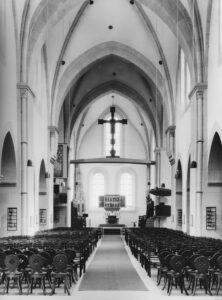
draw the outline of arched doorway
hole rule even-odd
[[[44,160],[42,160],[40,168],[39,179],[39,226],[40,230],[44,229],[46,228],[48,223],[49,223],[48,216],[48,204],[47,191],[46,172]]]
[[[1,181],[2,185],[7,186],[15,186],[16,184],[16,162],[14,146],[12,138],[10,132],[8,132],[5,138],[3,146],[1,161]]]
[[[16,159],[14,145],[11,134],[12,133],[8,132],[5,137],[2,150],[1,161],[1,170],[0,175],[1,173],[0,184],[0,195],[1,193],[0,202],[0,236],[16,235],[19,231],[20,227],[20,217],[18,193],[16,193],[17,174],[16,165]]]
[[[175,209],[176,215],[176,229],[178,230],[182,230],[182,218],[183,214],[182,209],[182,195],[183,197],[182,188],[182,184],[183,180],[182,175],[182,168],[180,160],[179,160],[177,165],[177,169],[175,177],[176,177],[176,201],[175,205],[176,211]]]
[[[203,212],[203,216],[207,226],[202,226],[204,231],[206,227],[206,235],[209,236],[222,238],[222,218],[221,220],[222,212],[222,200],[221,202],[222,194],[222,145],[220,137],[217,131],[214,136],[210,150],[209,160],[208,165],[208,190],[204,199]]]

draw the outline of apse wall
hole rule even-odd
[[[93,208],[90,202],[91,198],[91,178],[93,173],[100,171],[104,172],[106,179],[105,194],[119,194],[119,183],[118,179],[120,173],[125,171],[130,172],[134,175],[135,181],[135,188],[134,199],[135,203],[134,207],[129,209],[121,208],[119,222],[128,226],[132,226],[132,222],[138,222],[138,216],[146,214],[146,200],[147,178],[147,167],[144,165],[122,164],[81,164],[80,169],[85,200],[86,212],[89,213],[88,221],[90,226],[97,226],[106,222],[105,217],[105,210],[102,208]],[[105,157],[101,150],[104,149],[103,140],[103,129],[96,122],[88,131],[85,135],[78,153],[78,158],[94,158]],[[126,124],[127,128],[124,128],[125,132],[124,144],[123,147],[125,149],[124,153],[124,157],[131,158],[138,158],[145,159],[146,155],[144,145],[138,133],[132,125]]]

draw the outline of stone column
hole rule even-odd
[[[28,231],[28,178],[27,174],[28,170],[27,171],[28,151],[28,125],[29,127],[28,118],[28,102],[30,95],[33,99],[35,96],[29,87],[29,86],[23,83],[17,83],[20,112],[20,126],[21,148],[21,234],[26,235]]]
[[[156,168],[155,181],[157,187],[160,187],[161,181],[161,148],[157,147],[155,150],[155,156],[156,166],[155,164]]]
[[[190,94],[190,98],[194,97],[194,101],[196,102],[195,108],[196,112],[195,116],[196,120],[196,159],[197,163],[196,174],[196,196],[195,217],[195,222],[194,222],[196,230],[195,233],[197,236],[201,236],[202,232],[202,209],[203,187],[203,167],[204,145],[204,100],[205,92],[207,88],[207,84],[197,84],[194,88]]]
[[[49,170],[50,174],[49,183],[48,189],[49,187],[49,205],[48,209],[49,209],[48,215],[49,219],[49,228],[52,228],[53,226],[54,214],[54,209],[53,205],[54,201],[53,196],[54,184],[53,179],[54,181],[54,165],[57,155],[57,151],[58,139],[59,131],[56,126],[49,126],[48,129],[49,129],[50,149],[50,163]]]

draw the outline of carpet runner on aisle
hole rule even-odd
[[[121,239],[120,235],[107,235],[104,236],[100,246],[97,251],[83,278],[79,288],[80,291],[110,290],[135,291],[147,291],[146,287],[133,266],[126,251],[122,240]]]

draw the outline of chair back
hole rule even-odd
[[[15,272],[17,269],[19,265],[19,259],[17,255],[11,254],[9,256],[8,254],[5,258],[5,264],[7,269],[11,272]]]
[[[43,257],[41,255],[37,254],[33,254],[29,259],[29,264],[33,272],[41,272],[42,268],[44,264]]]
[[[180,253],[184,258],[189,257],[191,257],[193,253],[193,251],[191,250],[185,250]]]
[[[18,268],[21,269],[25,269],[27,267],[28,263],[28,259],[26,255],[22,254],[19,254],[17,255],[19,259],[19,264]]]
[[[3,269],[7,266],[5,266],[5,262],[6,254],[4,253],[0,253],[0,268]]]
[[[187,265],[193,269],[195,268],[194,264],[194,260],[198,257],[200,257],[200,255],[199,254],[196,254],[192,255],[189,259],[188,257],[187,264]]]
[[[199,272],[197,273],[200,273],[206,274],[208,272],[209,264],[209,260],[204,256],[201,256],[197,257],[194,261],[194,265],[195,269]]]
[[[46,266],[52,263],[52,258],[50,253],[46,251],[41,252],[39,253],[44,259],[44,265]]]
[[[220,255],[217,259],[217,266],[220,270],[221,272],[222,270],[222,255]]]
[[[65,272],[68,264],[68,259],[66,255],[64,254],[57,254],[53,259],[53,265],[54,267],[56,272]]]
[[[171,258],[175,255],[173,254],[167,254],[169,255],[165,256],[164,261],[164,266],[165,266],[169,269],[171,269],[171,266],[170,262]]]
[[[185,266],[185,258],[181,255],[173,255],[170,259],[170,264],[172,268],[175,272],[180,272],[178,273],[182,272],[182,271]]]
[[[21,253],[28,257],[32,256],[34,254],[35,253],[29,250],[25,250],[25,251],[22,252],[24,253]]]
[[[76,252],[74,250],[70,249],[65,249],[64,251],[67,256],[68,260],[68,263],[71,264],[72,264],[72,263],[76,256]]]
[[[214,268],[217,268],[217,258],[222,255],[222,253],[218,252],[214,253],[215,254],[211,257],[210,262],[210,266]]]
[[[171,253],[168,251],[164,251],[159,254],[159,259],[162,265],[166,264],[165,263],[165,257]]]

